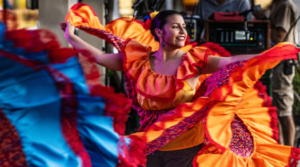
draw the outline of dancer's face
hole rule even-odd
[[[162,31],[162,35],[161,42],[162,40],[165,44],[167,48],[167,46],[172,47],[179,48],[184,47],[187,36],[186,25],[182,16],[176,14],[168,17],[167,22],[164,26]]]

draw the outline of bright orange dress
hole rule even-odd
[[[178,67],[176,75],[168,76],[153,72],[150,67],[149,58],[150,53],[154,51],[151,47],[142,45],[138,41],[129,39],[125,43],[122,50],[123,58],[123,66],[126,76],[133,82],[135,95],[136,99],[134,99],[145,111],[138,113],[141,117],[141,127],[150,125],[165,115],[169,114],[169,111],[182,103],[191,102],[198,88],[208,75],[202,75],[199,80],[199,82],[195,89],[192,89],[188,83],[185,80],[189,78],[194,77],[198,74],[196,67],[202,68],[206,66],[207,56],[213,53],[205,47],[196,47],[192,49],[183,56],[182,65]],[[200,121],[196,126],[192,127],[172,141],[159,149],[162,151],[168,151],[189,148],[201,144],[204,140],[204,136],[202,123]],[[153,121],[153,117],[157,115],[155,111],[160,111],[160,114],[157,119]],[[139,131],[144,131],[148,128],[140,128]]]
[[[143,131],[132,134],[131,137],[139,138],[147,142],[148,148],[145,154],[147,155],[156,150],[172,150],[186,148],[199,144],[204,140],[203,147],[195,158],[193,165],[197,167],[281,167],[297,167],[300,162],[300,150],[293,147],[278,145],[277,140],[278,136],[276,108],[272,107],[270,97],[266,94],[265,87],[258,81],[266,70],[274,67],[282,60],[286,59],[297,58],[297,54],[300,50],[289,43],[282,43],[256,57],[246,61],[236,62],[228,65],[210,76],[202,75],[197,86],[196,91],[192,90],[184,80],[195,75],[195,66],[202,68],[206,65],[206,55],[223,55],[228,53],[221,47],[211,44],[194,48],[190,45],[182,50],[188,51],[183,58],[183,62],[174,76],[166,76],[154,73],[151,69],[149,63],[149,53],[158,49],[158,45],[149,34],[149,29],[145,28],[143,23],[134,20],[118,19],[103,27],[97,19],[91,8],[84,4],[79,4],[71,8],[66,20],[70,20],[70,23],[83,30],[104,39],[114,45],[124,56],[124,69],[127,79],[128,96],[133,99],[133,106],[138,112],[148,110],[157,115],[148,126],[142,126]],[[141,115],[141,119],[144,119],[145,115]],[[132,38],[125,41],[123,38]],[[186,136],[192,137],[189,141]]]

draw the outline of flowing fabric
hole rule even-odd
[[[220,166],[236,167],[241,166],[258,167],[262,166],[273,167],[280,167],[285,166],[296,167],[300,162],[300,150],[293,147],[278,145],[277,140],[278,136],[276,108],[272,107],[270,97],[266,95],[265,87],[261,84],[259,80],[266,70],[275,67],[281,60],[297,58],[297,54],[300,50],[289,43],[281,43],[269,50],[262,53],[258,56],[247,61],[236,62],[229,65],[202,80],[193,98],[190,102],[183,103],[169,109],[156,111],[147,110],[140,105],[137,94],[141,94],[137,84],[140,76],[147,65],[147,55],[150,51],[146,48],[151,48],[154,52],[158,46],[152,43],[153,37],[146,35],[147,27],[143,27],[143,23],[140,23],[134,20],[127,21],[123,18],[112,22],[104,27],[98,20],[96,27],[93,20],[97,20],[95,15],[87,14],[92,9],[88,6],[80,3],[71,8],[69,14],[66,18],[73,25],[89,33],[97,36],[109,42],[128,56],[124,56],[124,62],[123,66],[126,73],[126,84],[129,98],[133,100],[132,107],[136,109],[141,115],[141,119],[149,118],[150,123],[149,126],[143,126],[144,131],[135,133],[131,135],[146,141],[148,147],[146,153],[149,154],[163,147],[169,143],[177,139],[183,134],[200,123],[203,123],[204,145],[195,158],[193,164],[195,167]],[[202,46],[207,48],[211,55],[219,55],[230,56],[230,54],[223,48],[210,42]],[[135,44],[132,48],[128,43],[132,39],[124,40],[127,38],[131,38],[141,44]],[[126,66],[128,58],[132,61],[133,66]],[[206,61],[201,61],[201,63],[197,62],[193,64],[199,66]],[[157,96],[148,96],[149,99],[153,99]],[[129,49],[133,54],[131,58]],[[188,63],[189,66],[194,63]],[[148,90],[145,94],[149,94]],[[164,97],[162,93],[160,96]]]
[[[76,167],[123,166],[136,167],[145,165],[145,157],[143,153],[145,149],[144,144],[136,138],[123,136],[131,102],[124,95],[113,93],[113,89],[99,84],[99,74],[95,64],[72,49],[68,48],[61,48],[54,35],[46,30],[37,30],[33,31],[21,30],[5,31],[5,26],[0,23],[0,141],[0,166],[17,167],[35,166],[46,167]]]

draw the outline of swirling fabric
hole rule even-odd
[[[76,167],[105,166],[136,166],[145,164],[144,144],[137,139],[123,136],[131,102],[123,94],[114,94],[112,88],[105,87],[99,84],[99,73],[94,63],[82,56],[78,55],[77,51],[70,48],[61,48],[54,35],[46,30],[37,30],[33,31],[21,30],[5,31],[5,26],[0,23],[0,141],[0,166],[17,167],[33,166],[48,167],[60,167],[72,166]]]
[[[138,84],[138,78],[143,70],[143,66],[139,64],[148,60],[143,56],[149,54],[147,48],[152,48],[154,52],[158,48],[149,41],[153,41],[153,37],[144,34],[147,30],[142,23],[138,23],[134,21],[126,21],[126,19],[117,19],[104,27],[114,27],[106,30],[112,34],[122,37],[123,41],[120,48],[122,52],[129,55],[124,57],[125,64],[123,64],[126,75],[126,83],[129,97],[133,100],[133,106],[140,114],[142,119],[147,118],[147,114],[152,112],[158,115],[152,123],[148,126],[143,126],[144,131],[135,133],[131,135],[146,141],[148,147],[146,153],[149,154],[165,146],[179,138],[181,134],[183,134],[200,123],[203,124],[203,131],[199,133],[204,134],[204,146],[195,158],[193,164],[195,167],[210,166],[221,166],[236,167],[240,166],[257,167],[265,166],[270,167],[275,167],[290,166],[295,167],[299,164],[300,158],[300,150],[294,147],[282,146],[277,143],[278,134],[276,108],[271,107],[271,102],[265,91],[264,86],[258,81],[266,70],[275,67],[281,60],[297,58],[297,54],[300,50],[289,43],[281,43],[269,50],[262,53],[258,56],[247,61],[239,62],[235,62],[226,66],[205,79],[197,89],[192,100],[178,105],[173,108],[154,111],[148,110],[139,104],[137,95],[141,90],[137,90]],[[93,22],[95,15],[87,15],[86,12],[82,13],[81,10],[91,10],[91,8],[84,4],[78,4],[70,10],[66,20],[72,20],[71,23],[77,27],[83,26],[95,28]],[[211,55],[219,55],[230,56],[230,53],[220,46],[209,43],[203,45],[211,50]],[[132,56],[141,56],[142,59],[130,58],[130,53],[125,51],[129,45],[133,53],[139,53]],[[137,45],[131,46],[124,42],[126,38],[132,38],[137,41]],[[127,66],[126,60],[136,60],[129,63],[139,65],[140,66]],[[201,67],[204,60],[194,64]],[[96,35],[108,41],[106,37]],[[145,80],[152,76],[145,75]],[[130,25],[137,25],[136,29]],[[102,30],[106,28],[99,26]],[[134,73],[139,75],[131,75]]]

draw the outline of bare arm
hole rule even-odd
[[[233,62],[247,60],[252,58],[258,56],[258,54],[249,54],[247,55],[238,55],[230,57],[221,57],[211,56],[209,55],[207,60],[207,64],[205,68],[200,70],[200,73],[203,74],[210,74],[215,72],[219,70],[225,66]]]
[[[75,27],[67,22],[67,26],[65,30],[65,37],[68,42],[83,55],[86,56],[90,56],[94,58],[98,64],[110,69],[118,71],[122,71],[123,70],[122,65],[123,62],[121,53],[113,54],[106,54],[100,50],[91,45],[84,41],[80,38],[74,34]],[[86,52],[87,50],[88,52],[88,53]]]

